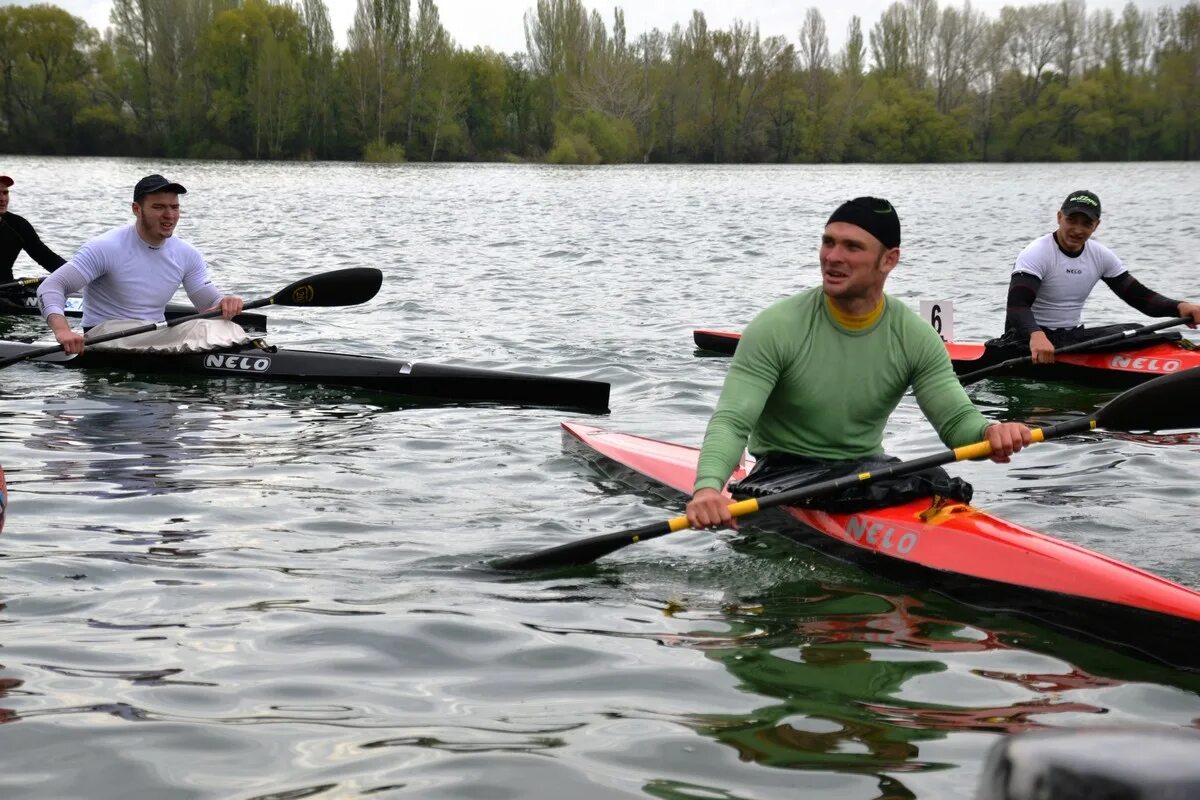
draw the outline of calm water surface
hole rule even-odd
[[[484,561],[675,515],[683,503],[562,447],[559,412],[544,409],[421,407],[356,392],[69,371],[24,363],[1,373],[0,460],[8,474],[13,504],[0,550],[0,796],[61,798],[538,797],[779,798],[955,798],[971,796],[985,752],[1003,733],[1039,727],[1126,723],[1200,726],[1200,679],[997,613],[981,612],[797,548],[749,526],[740,534],[689,533],[630,548],[571,574],[514,578],[476,568]],[[888,290],[914,307],[921,298],[953,300],[960,340],[998,334],[1009,265],[1024,243],[1049,230],[1065,192],[1086,186],[1100,193],[1107,212],[1099,234],[1149,286],[1200,299],[1195,263],[1200,167],[1194,164],[854,167],[687,167],[584,169],[489,165],[439,167],[9,158],[13,210],[29,217],[60,253],[127,219],[130,188],[140,175],[161,170],[189,187],[180,235],[204,251],[222,287],[262,298],[303,275],[346,266],[377,266],[387,275],[380,296],[361,308],[270,311],[275,344],[587,377],[613,383],[612,415],[590,421],[626,431],[698,444],[728,362],[694,355],[693,327],[738,328],[774,299],[815,284],[819,230],[838,202],[865,192],[893,198],[904,222],[903,257]],[[979,506],[1197,587],[1197,442],[1099,435],[1036,446],[1010,465],[964,464],[952,469],[974,483]],[[1091,408],[1111,395],[1075,387],[993,380],[971,388],[985,414],[1040,420]],[[940,447],[910,399],[889,424],[888,449],[905,457]],[[1088,314],[1094,324],[1138,318],[1101,288]],[[37,320],[0,321],[3,337],[38,334]]]

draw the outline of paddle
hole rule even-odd
[[[1194,399],[1200,390],[1200,367],[1153,379],[1119,395],[1100,408],[1096,414],[1032,431],[1035,442],[1098,428],[1121,431],[1186,428],[1200,426],[1200,404]],[[731,503],[729,510],[735,518],[768,508],[796,502],[878,479],[906,475],[953,462],[988,457],[991,453],[990,443],[984,441],[908,461],[899,462],[876,471],[846,476],[800,487],[773,495]],[[628,545],[689,528],[687,516],[679,516],[664,522],[651,523],[637,528],[606,534],[550,548],[527,555],[507,558],[493,563],[496,568],[507,570],[552,568],[586,564]]]
[[[1074,344],[1056,348],[1055,355],[1089,349],[1093,347],[1118,342],[1193,321],[1191,317],[1179,317],[1131,330],[1082,341]],[[1033,359],[1031,355],[1009,359],[981,369],[958,376],[961,384],[966,385],[994,372],[1013,366],[1032,363]]]
[[[0,283],[0,291],[11,288],[28,286],[40,284],[47,276],[24,278],[2,283]]]
[[[354,305],[369,301],[376,295],[382,284],[382,272],[375,268],[358,267],[331,271],[302,279],[291,284],[270,297],[244,303],[244,310],[271,305],[295,307],[304,306],[324,307]],[[160,322],[148,324],[87,339],[85,344],[90,345],[175,326],[189,321],[220,316],[220,308]],[[38,348],[0,360],[0,369],[21,361],[52,354],[63,350],[61,345]]]

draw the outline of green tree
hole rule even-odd
[[[305,32],[305,45],[302,68],[304,84],[308,100],[303,119],[304,157],[328,157],[331,153],[331,140],[336,130],[334,108],[335,43],[327,6],[323,0],[304,0],[301,9]]]
[[[423,85],[437,65],[445,67],[445,55],[452,45],[440,21],[438,9],[432,0],[418,0],[417,19],[408,48],[407,74],[408,80],[407,93],[408,97],[405,139],[407,149],[411,151],[418,103],[422,100]],[[440,97],[432,103],[440,108],[435,116],[441,121],[444,112],[447,96],[444,91],[434,91]],[[441,76],[444,90],[448,85],[448,75],[443,67]]]
[[[504,57],[489,49],[477,48],[470,51],[459,51],[454,57],[459,72],[464,76],[465,88],[462,118],[466,136],[466,148],[463,157],[474,160],[494,159],[513,149],[506,124],[506,105],[509,89],[507,78],[508,63]]]
[[[347,67],[354,91],[355,124],[364,142],[370,138],[385,143],[393,133],[399,118],[395,110],[406,107],[401,101],[402,68],[406,61],[411,43],[410,5],[408,0],[357,0],[356,13],[349,33]]]
[[[888,77],[910,79],[912,64],[910,54],[908,12],[905,6],[899,2],[894,2],[885,11],[870,33],[870,45],[875,71]]]
[[[1164,44],[1160,53],[1161,89],[1171,111],[1163,122],[1167,139],[1171,142],[1174,158],[1193,159],[1200,155],[1200,4],[1192,2],[1178,10],[1174,31]]]
[[[56,7],[45,5],[0,7],[0,73],[3,77],[2,133],[4,145],[9,152],[44,153],[69,153],[75,151],[75,116],[87,105],[91,55],[97,46],[96,34],[81,20]]]
[[[912,90],[902,79],[881,77],[872,81],[874,98],[864,115],[855,122],[851,147],[848,152],[856,160],[886,163],[964,160],[967,156],[970,136],[959,120],[938,112],[932,93],[925,90]]]

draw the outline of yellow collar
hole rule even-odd
[[[864,315],[850,315],[838,309],[832,302],[831,298],[826,296],[825,301],[830,314],[836,323],[847,330],[856,331],[866,330],[875,324],[881,316],[885,308],[886,300],[882,297],[876,308]]]

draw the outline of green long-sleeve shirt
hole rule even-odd
[[[953,448],[981,440],[989,421],[977,411],[958,382],[944,344],[933,328],[901,303],[887,299],[878,320],[863,330],[851,330],[836,322],[819,287],[777,302],[760,313],[743,332],[714,414],[708,426],[699,460],[695,489],[710,487],[719,490],[737,465],[748,440],[751,453],[785,452],[823,459],[858,459],[881,453],[884,426],[907,389],[913,387],[918,404],[945,444]]]

